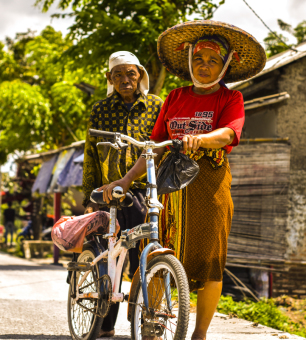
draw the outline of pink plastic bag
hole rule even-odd
[[[85,237],[91,233],[96,231],[100,228],[99,232],[103,233],[107,233],[109,228],[109,224],[110,214],[107,212],[98,211],[84,215],[68,217],[66,216],[59,219],[55,224],[52,229],[51,237],[54,243],[59,249],[78,253],[82,252],[83,245]],[[119,231],[119,224],[116,219],[116,231]]]

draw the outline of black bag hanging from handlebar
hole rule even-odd
[[[182,141],[178,140],[173,140],[173,147],[170,146],[170,152],[159,167],[157,173],[157,191],[158,195],[165,194],[177,191],[182,189],[194,181],[200,170],[199,165],[195,161],[191,159],[186,155],[180,152],[182,145]]]

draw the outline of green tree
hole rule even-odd
[[[69,37],[74,43],[66,52],[74,61],[74,66],[96,71],[97,68],[107,68],[108,55],[119,50],[127,50],[136,54],[149,72],[151,93],[160,94],[167,74],[165,69],[159,61],[156,49],[157,37],[165,30],[173,25],[187,21],[187,17],[192,15],[200,19],[208,19],[212,18],[214,11],[226,1],[221,0],[216,4],[211,0],[84,0],[58,0],[58,7],[63,10],[72,7],[72,13],[54,15],[63,18],[68,15],[75,17],[75,24],[70,27]],[[36,0],[36,5],[41,7],[43,11],[47,11],[56,0]],[[174,80],[170,77],[165,84],[170,84]],[[176,79],[177,86],[183,83]]]
[[[272,35],[271,31],[264,40],[265,43],[267,56],[270,57],[277,54],[287,50],[289,48],[291,48],[305,41],[306,41],[306,19],[300,23],[294,28],[289,24],[285,22],[278,18],[278,24],[281,30],[285,32],[289,33],[296,38],[296,44],[286,44],[290,40],[282,34],[278,34],[275,30]],[[278,40],[277,36],[280,38]]]
[[[294,28],[293,29],[292,25],[288,24],[280,19],[278,19],[278,24],[279,26],[282,30],[287,32],[294,36],[297,40],[297,44],[299,44],[305,41],[306,41],[306,20],[305,20],[300,23]]]
[[[0,139],[0,162],[4,163],[8,154],[12,153],[16,150],[24,150],[31,149],[34,144],[45,142],[48,134],[48,130],[50,123],[50,109],[48,101],[42,94],[39,86],[32,86],[19,80],[10,81],[5,81],[0,84],[0,121],[1,123],[0,128],[1,132]]]
[[[291,45],[287,44],[287,43],[289,39],[284,36],[285,35],[279,34],[276,31],[272,33],[270,31],[268,35],[264,40],[266,52],[268,57],[270,57],[277,54],[282,52],[285,51],[293,45]],[[280,38],[281,38],[282,41],[276,37],[276,35]]]
[[[65,37],[48,25],[37,37],[30,29],[24,33],[18,33],[14,39],[6,38],[6,47],[0,43],[0,103],[1,107],[0,118],[0,163],[5,162],[7,155],[15,151],[43,151],[69,144],[85,137],[87,117],[93,103],[105,95],[106,89],[105,73],[108,67],[107,63],[109,55],[117,50],[130,50],[138,56],[149,72],[151,92],[159,94],[164,98],[173,88],[187,84],[167,72],[158,60],[156,45],[159,34],[170,26],[186,21],[188,16],[192,15],[198,18],[212,18],[214,11],[226,0],[219,0],[217,5],[211,0],[88,0],[59,0],[58,4],[61,9],[73,8],[69,15],[75,16],[75,24],[71,26],[69,35]],[[88,83],[96,88],[94,96],[88,96],[74,85],[82,82]],[[47,11],[56,0],[37,0],[36,5],[42,5],[42,10]],[[63,18],[68,14],[57,14]]]
[[[0,163],[5,162],[7,155],[16,151],[42,151],[66,145],[85,137],[87,113],[96,98],[90,98],[73,85],[78,82],[85,81],[97,86],[101,84],[105,87],[103,76],[100,72],[96,74],[85,74],[82,69],[76,68],[71,72],[71,62],[67,62],[61,57],[72,45],[71,41],[48,25],[37,37],[29,31],[23,34],[18,34],[15,39],[6,39],[8,52],[4,50],[4,45],[0,45],[0,108]]]

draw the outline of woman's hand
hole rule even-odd
[[[104,185],[97,190],[99,191],[103,190],[103,200],[108,203],[112,200],[113,200],[112,194],[112,190],[117,186],[119,186],[123,188],[123,193],[126,194],[131,184],[131,182],[124,178],[121,179],[116,181],[109,184]],[[123,201],[124,197],[122,197],[120,201]]]
[[[202,139],[202,135],[185,135],[182,140],[183,142],[183,149],[185,152],[188,151],[196,151],[201,147]]]
[[[210,149],[217,149],[222,148],[227,145],[230,145],[233,141],[235,137],[235,132],[230,128],[226,127],[224,128],[220,128],[206,134],[190,135],[185,135],[182,140],[183,140],[183,151],[197,151],[200,147]]]

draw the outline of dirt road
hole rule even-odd
[[[28,340],[37,339],[42,340],[49,339],[66,340],[70,339],[67,321],[66,304],[68,286],[66,280],[67,272],[64,268],[50,265],[40,265],[33,262],[0,253],[0,339]],[[223,315],[216,313],[210,328],[208,340],[266,340],[289,339],[305,339],[300,337],[287,334],[261,325],[254,327],[251,322],[238,319],[230,319]],[[127,304],[121,304],[119,314],[120,323],[117,323],[116,336],[111,340],[130,339],[130,325],[126,318],[126,312]],[[195,314],[191,314],[187,339],[191,336],[195,321]],[[123,292],[129,293],[129,282],[123,282]]]

